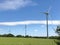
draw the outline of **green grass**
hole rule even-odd
[[[58,44],[56,45],[60,45],[60,38],[59,40],[55,40],[55,42]]]
[[[56,45],[56,42],[55,44],[54,39],[43,39],[31,38],[10,38],[4,37],[0,37],[0,45]]]

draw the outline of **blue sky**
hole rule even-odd
[[[60,3],[60,0],[0,0],[0,34],[2,34],[9,33],[9,31],[10,29],[10,33],[11,33],[15,35],[20,35],[18,34],[25,35],[25,31],[24,33],[25,27],[24,27],[26,23],[27,25],[27,35],[38,36],[46,36],[46,26],[45,21],[43,24],[43,22],[39,24],[40,23],[36,23],[36,25],[34,21],[39,22],[37,21],[42,21],[46,20],[46,18],[45,14],[39,12],[44,12],[48,11],[51,6],[51,8],[49,14],[49,21],[50,19],[49,26],[49,36],[54,36],[58,34],[55,34],[55,32],[53,28],[56,28],[57,25],[60,24],[60,5],[59,7]],[[31,24],[27,24],[27,22],[29,23]],[[52,23],[50,22],[53,21]],[[19,25],[18,23],[19,21]]]

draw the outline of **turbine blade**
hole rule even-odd
[[[49,13],[52,7],[50,6],[47,12],[48,13]]]
[[[39,12],[45,14],[47,12]]]

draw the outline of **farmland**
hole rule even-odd
[[[34,38],[22,38],[10,37],[0,37],[0,45],[58,45],[53,41],[56,39],[46,39]]]

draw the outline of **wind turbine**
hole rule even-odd
[[[27,34],[27,25],[25,23],[25,38]]]
[[[40,12],[46,15],[46,26],[47,34],[47,38],[49,38],[48,29],[48,18],[49,12],[51,8],[50,6],[47,12]]]
[[[11,34],[11,31],[9,27],[8,30],[9,34]]]

